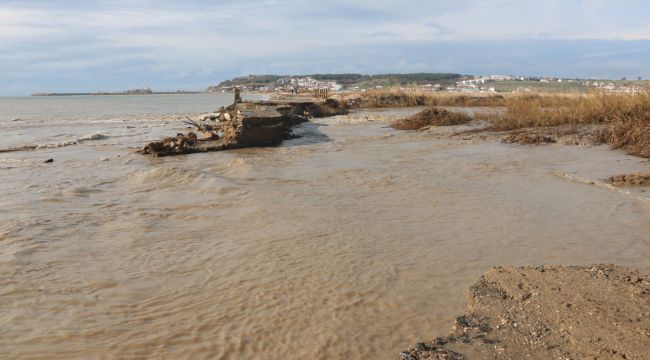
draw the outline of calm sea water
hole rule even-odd
[[[135,153],[135,149],[153,139],[187,130],[181,120],[231,102],[230,96],[214,95],[0,99],[0,149],[39,144],[37,150],[0,152],[0,359],[104,359],[108,358],[231,359],[390,359],[413,343],[446,334],[465,306],[465,292],[481,273],[495,265],[619,263],[644,268],[650,267],[650,207],[647,193],[629,194],[588,184],[615,174],[650,170],[650,162],[601,147],[582,148],[559,145],[525,147],[447,137],[431,132],[399,132],[386,125],[392,119],[414,113],[417,109],[357,112],[350,115],[315,120],[294,130],[303,137],[286,141],[282,146],[152,159]]]
[[[165,131],[169,125],[177,126],[179,121],[196,114],[210,112],[220,107],[230,105],[233,100],[233,94],[199,94],[195,95],[98,96],[21,97],[0,97],[0,130],[2,134],[0,141],[0,150],[15,147],[39,145],[45,149],[73,144],[89,139],[106,138],[121,139],[124,145],[138,145],[147,139],[147,135],[156,136],[160,134],[158,130]],[[245,95],[244,99],[261,99],[259,95]]]
[[[71,96],[49,97],[0,97],[0,122],[10,121],[14,119],[31,120],[48,120],[102,119],[113,117],[143,115],[160,115],[208,112],[220,106],[232,103],[233,99],[233,94],[198,94],[194,95],[158,95],[136,96]]]

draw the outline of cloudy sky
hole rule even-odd
[[[160,0],[0,0],[0,95],[18,95],[41,91],[110,91],[147,86],[158,90],[201,89],[233,76],[269,73],[317,73],[454,72],[468,74],[550,75],[589,78],[650,77],[650,1],[644,0],[425,0],[396,1],[376,0],[187,0],[182,1]]]

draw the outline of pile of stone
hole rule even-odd
[[[615,186],[624,186],[628,185],[637,186],[650,186],[650,173],[636,173],[634,174],[626,174],[614,176],[607,179],[607,182]]]
[[[144,147],[141,151],[144,154],[163,154],[161,153],[170,154],[175,153],[179,154],[188,153],[198,140],[197,136],[194,132],[190,132],[186,135],[179,132],[176,137],[168,137],[158,141],[151,142]]]

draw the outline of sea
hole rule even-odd
[[[650,194],[606,186],[602,179],[622,173],[650,171],[650,162],[603,146],[581,147],[558,144],[523,147],[494,140],[429,131],[396,131],[389,126],[392,120],[416,113],[420,108],[356,110],[349,115],[312,120],[294,129],[299,137],[272,148],[255,148],[163,158],[147,157],[136,152],[149,141],[189,131],[184,121],[233,102],[229,94],[93,96],[0,98],[0,358],[5,359],[306,359],[391,359],[414,343],[446,335],[465,309],[467,288],[492,266],[612,263],[650,269]]]

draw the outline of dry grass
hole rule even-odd
[[[648,113],[645,118],[628,118],[616,120],[608,126],[606,134],[607,142],[611,144],[613,148],[620,148],[633,155],[650,158],[650,113]]]
[[[453,112],[433,107],[430,107],[410,117],[398,120],[392,124],[392,127],[399,130],[419,130],[431,126],[448,126],[464,124],[472,121],[472,117],[461,113]]]
[[[599,128],[587,134],[580,134],[580,139],[593,138],[593,143],[608,143],[614,148],[620,148],[634,155],[650,158],[650,92],[633,94],[608,94],[602,93],[561,95],[519,94],[501,95],[402,92],[398,90],[377,90],[348,96],[341,100],[350,107],[372,108],[376,107],[441,106],[492,107],[476,115],[492,124],[488,129],[494,131],[509,131],[528,128],[535,128],[547,133],[542,135],[568,135],[554,133],[561,128],[578,133],[582,129],[592,126]],[[451,121],[446,115],[430,114],[434,120],[427,120],[426,115],[421,119],[410,119],[408,125],[405,120],[394,124],[394,128],[407,129],[415,129],[435,125],[444,125],[444,121]],[[522,139],[524,142],[543,139]]]
[[[356,94],[348,96],[343,99],[348,107],[357,108],[380,108],[387,107],[391,108],[400,107],[423,106],[457,106],[472,107],[495,106],[505,106],[505,97],[500,95],[485,95],[481,94],[473,95],[444,93],[426,92],[405,92],[397,90],[375,90]]]
[[[647,118],[650,114],[650,93],[622,95],[614,94],[599,94],[571,96],[567,95],[561,96],[511,96],[506,99],[504,110],[498,113],[485,114],[485,118],[493,123],[492,130],[509,130],[530,127],[551,127],[563,125],[603,124],[624,120]]]
[[[570,126],[577,127],[587,125],[601,125],[602,127],[598,135],[599,139],[610,144],[615,148],[621,148],[632,154],[645,157],[650,157],[650,93],[640,93],[638,94],[595,94],[575,96],[514,96],[506,98],[506,103],[503,111],[484,113],[479,116],[492,123],[490,130],[503,131],[527,128],[553,128],[561,126]]]

